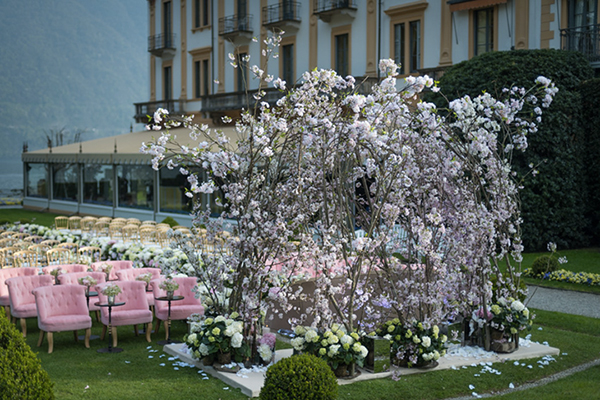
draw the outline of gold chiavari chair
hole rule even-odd
[[[126,242],[130,242],[134,243],[139,242],[139,229],[137,225],[131,224],[127,224],[129,225],[125,225],[122,229],[123,241]]]
[[[40,244],[41,244],[49,246],[51,248],[55,247],[56,245],[60,244],[60,241],[51,239],[50,239],[40,242]]]
[[[93,228],[93,232],[96,237],[104,236],[108,236],[109,234],[109,226],[107,222],[99,221],[95,223]]]
[[[70,250],[65,248],[52,248],[46,252],[47,265],[52,265],[71,264],[72,254]]]
[[[63,248],[68,249],[71,253],[71,258],[72,262],[76,263],[78,259],[78,254],[77,252],[79,247],[78,244],[74,243],[61,243],[57,245],[56,244],[55,248]]]
[[[137,226],[141,225],[141,221],[139,219],[135,218],[130,218],[128,219],[127,220],[127,225],[137,225]]]
[[[125,225],[119,222],[115,223],[114,221],[109,227],[109,229],[108,236],[109,236],[111,240],[124,240],[124,236],[122,231]]]
[[[101,248],[93,246],[87,246],[81,247],[78,251],[78,257],[79,263],[89,265],[94,262],[100,262],[101,260],[102,251]]]
[[[101,217],[97,219],[99,220],[98,221],[108,222],[106,223],[110,224],[112,222],[113,218],[111,217]]]
[[[142,225],[139,230],[140,243],[144,244],[156,244],[157,242],[157,230],[151,225]]]
[[[13,260],[14,266],[18,268],[21,267],[41,267],[38,258],[37,253],[33,251],[25,250],[24,250],[13,253]]]
[[[68,230],[69,226],[69,221],[68,217],[64,216],[58,216],[56,217],[55,218],[55,228],[59,230],[63,229],[64,230]]]
[[[85,218],[84,216],[80,222],[81,227],[81,231],[87,233],[92,233],[94,226],[94,225],[98,220],[98,219],[94,217],[86,216]]]
[[[44,239],[42,236],[36,235],[32,235],[22,239],[25,241],[30,243],[31,244],[37,244],[41,243]]]
[[[27,250],[35,252],[37,256],[38,262],[40,265],[46,263],[47,260],[46,256],[46,252],[51,249],[51,247],[47,245],[43,244],[39,243],[41,244],[34,244],[29,246]]]
[[[12,237],[16,239],[22,240],[32,235],[29,234],[27,233],[15,233]]]
[[[13,244],[13,247],[16,247],[22,250],[27,250],[31,243],[27,242],[23,240],[19,240]]]
[[[155,226],[157,225],[156,221],[152,220],[144,220],[146,221],[142,221],[141,225],[143,226],[148,225]]]
[[[17,232],[13,231],[5,231],[0,234],[0,238],[10,238],[14,236]]]
[[[161,229],[163,228],[167,229],[171,229],[171,226],[169,224],[163,223],[158,223],[156,226],[157,229]]]
[[[68,226],[71,231],[76,230],[81,230],[81,223],[82,217],[76,216],[72,216],[68,218]]]
[[[121,223],[125,225],[127,223],[127,219],[126,218],[118,217],[117,218],[113,218],[111,222],[114,223]]]
[[[10,268],[14,267],[13,256],[13,254],[19,251],[20,249],[16,247],[3,247],[5,248],[0,248],[0,262],[2,266],[2,268]]]
[[[18,240],[11,237],[6,237],[2,239],[0,239],[0,248],[9,247],[10,247],[15,244]]]

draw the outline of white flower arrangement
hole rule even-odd
[[[121,289],[117,284],[113,283],[108,283],[102,288],[101,293],[106,296],[115,296],[123,292]]]

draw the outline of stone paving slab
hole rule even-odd
[[[525,302],[527,307],[578,315],[595,318],[600,318],[600,295],[592,293],[572,291],[535,286],[528,286],[528,296]]]
[[[515,352],[506,354],[488,353],[483,356],[477,356],[447,355],[439,360],[439,366],[434,369],[413,369],[393,367],[392,371],[374,374],[361,369],[361,374],[353,379],[339,379],[338,384],[344,385],[356,382],[390,377],[397,370],[401,375],[408,375],[446,369],[459,368],[463,366],[476,366],[483,362],[489,362],[493,363],[535,358],[558,355],[561,351],[557,348],[530,342],[526,346],[522,346]],[[264,382],[264,373],[248,373],[246,379],[233,373],[220,372],[210,366],[205,366],[199,361],[195,360],[189,355],[181,350],[183,344],[164,345],[163,351],[173,356],[178,356],[181,361],[194,365],[208,374],[219,379],[229,386],[241,389],[242,393],[251,397],[258,397]],[[292,349],[276,350],[275,362],[292,355]]]

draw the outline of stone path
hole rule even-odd
[[[528,286],[529,293],[525,303],[530,308],[535,308],[548,311],[553,311],[596,318],[600,318],[600,295],[589,293],[555,289],[536,286]]]

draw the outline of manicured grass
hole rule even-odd
[[[164,331],[153,335],[153,343],[147,343],[142,335],[135,338],[132,327],[119,327],[119,346],[125,350],[117,354],[99,354],[96,350],[107,345],[107,341],[91,340],[91,349],[85,349],[82,342],[75,343],[71,332],[55,333],[55,349],[53,354],[47,354],[47,342],[37,349],[38,330],[35,319],[29,319],[27,343],[39,354],[43,368],[47,370],[54,383],[57,398],[64,399],[92,398],[97,399],[128,398],[160,399],[169,398],[238,399],[247,398],[239,391],[214,378],[204,379],[195,368],[180,367],[175,371],[177,361],[169,361],[156,341],[164,338]],[[440,371],[433,370],[426,373],[403,377],[397,382],[390,379],[384,379],[355,383],[340,387],[340,399],[440,399],[469,394],[474,391],[478,393],[495,392],[507,389],[510,383],[518,386],[600,357],[600,319],[535,310],[538,317],[531,333],[533,341],[546,342],[561,349],[561,355],[555,357],[557,361],[540,369],[536,360],[522,361],[533,368],[516,366],[511,362],[492,364],[501,374],[480,373],[481,367],[470,367],[466,369]],[[590,375],[582,372],[576,376],[556,383],[559,392],[574,382],[598,391],[600,387],[600,382],[589,379]],[[174,322],[173,327],[173,338],[182,338],[188,328],[183,322]],[[539,389],[527,390],[530,398],[540,398]],[[101,334],[101,325],[94,321],[93,334]],[[469,389],[469,385],[475,385],[475,390]]]
[[[45,213],[37,211],[26,210],[22,209],[14,209],[10,208],[8,209],[0,209],[0,221],[11,221],[9,222],[25,221],[45,226],[50,227],[54,225],[54,218],[60,214],[49,213]]]

